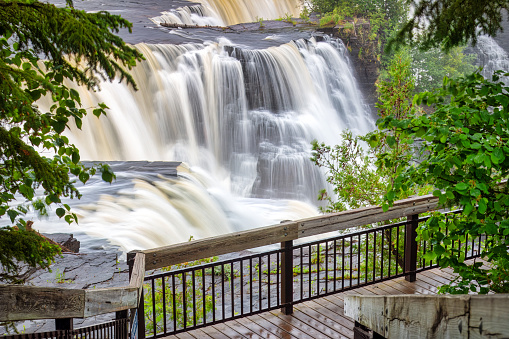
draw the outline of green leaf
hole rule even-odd
[[[104,170],[102,173],[102,180],[107,182],[111,183],[113,179],[113,173],[108,170]]]
[[[455,184],[456,191],[460,192],[461,193],[469,188],[469,187],[466,183],[462,182]]]
[[[478,206],[478,212],[482,214],[484,214],[486,212],[487,208],[487,200],[488,199],[484,198],[480,200]]]
[[[72,153],[72,162],[77,165],[80,160],[80,156],[78,151],[76,151]]]
[[[14,222],[16,218],[19,214],[18,212],[12,209],[8,209],[10,210],[7,210],[7,213],[11,221],[11,223],[15,223]]]
[[[445,248],[442,245],[438,244],[434,247],[433,252],[437,255],[435,256],[439,256],[446,252]]]
[[[59,120],[58,121],[54,121],[52,124],[53,129],[54,127],[55,132],[59,134],[63,132],[64,131],[66,126],[66,122]]]
[[[387,136],[386,140],[389,147],[391,147],[391,148],[395,146],[396,142],[396,138],[394,136],[390,135],[388,136]]]
[[[86,183],[89,179],[90,175],[86,172],[85,173],[84,171],[79,174],[79,179],[82,183]]]
[[[423,255],[423,259],[427,261],[431,261],[435,260],[438,256],[436,252],[434,251],[430,251],[432,252],[427,252],[427,253]]]
[[[65,214],[66,212],[64,208],[57,208],[56,211],[57,216],[60,218],[62,218]]]

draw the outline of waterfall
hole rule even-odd
[[[254,22],[260,19],[268,20],[272,20],[287,16],[298,17],[301,11],[301,0],[234,0],[230,1],[212,0],[193,0],[201,4],[197,5],[180,7],[174,10],[162,12],[160,16],[151,18],[152,21],[158,24],[165,23],[206,26],[204,25],[219,26],[224,26],[233,25],[241,23]]]
[[[483,76],[490,79],[494,71],[501,70],[505,73],[509,72],[509,55],[494,39],[488,36],[480,36],[476,46],[474,49],[478,56],[477,64],[483,68],[482,72]],[[502,77],[501,79],[505,84],[509,85],[509,77]]]
[[[198,238],[275,223],[285,219],[298,219],[316,214],[316,193],[327,185],[322,172],[310,162],[310,142],[314,139],[334,144],[342,129],[349,128],[360,134],[372,130],[373,124],[359,94],[341,42],[333,39],[322,41],[313,38],[308,40],[300,40],[261,50],[250,50],[234,46],[224,39],[219,43],[172,45],[135,45],[147,58],[132,70],[132,74],[139,88],[137,92],[122,83],[103,82],[95,93],[68,83],[79,91],[84,107],[93,107],[99,102],[105,102],[109,109],[106,117],[97,118],[91,114],[86,117],[82,130],[72,129],[67,137],[80,149],[82,159],[98,161],[140,160],[159,161],[182,161],[188,164],[180,167],[178,180],[165,177],[152,178],[127,172],[118,173],[127,186],[112,194],[102,194],[106,184],[98,182],[87,189],[101,194],[96,202],[77,207],[81,225],[90,234],[97,232],[126,250],[160,246],[187,240],[191,235]],[[50,103],[41,102],[41,108]]]

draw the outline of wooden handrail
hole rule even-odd
[[[370,329],[385,338],[401,338],[405,337],[426,338],[436,338],[509,337],[509,314],[507,310],[509,303],[509,294],[496,294],[494,295],[401,295],[373,296],[349,295],[345,296],[344,305],[345,315],[354,319],[358,323]]]
[[[97,289],[82,290],[59,288],[37,287],[17,285],[0,285],[0,321],[10,321],[44,319],[82,318],[129,309],[136,308],[140,300],[145,270],[145,254],[137,252],[132,275],[128,286]]]
[[[436,209],[438,205],[438,198],[430,195],[398,200],[387,212],[383,212],[382,208],[378,206],[373,206],[324,215],[265,227],[208,238],[142,251],[146,256],[146,270],[155,269],[190,261],[253,248],[307,237],[388,220],[431,211]]]

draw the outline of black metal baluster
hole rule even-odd
[[[197,319],[197,314],[196,316],[197,311],[196,304],[196,292],[195,275],[195,271],[194,268],[191,272],[192,282],[192,301],[193,319],[193,326],[196,327]]]
[[[277,306],[279,306],[281,305],[280,296],[280,289],[281,291],[280,284],[280,272],[279,268],[280,264],[280,252],[277,252],[276,271],[276,290]],[[270,271],[270,263],[269,265],[269,273]]]
[[[215,322],[216,320],[216,304],[215,299],[216,301],[215,286],[215,265],[213,265],[212,268],[212,274],[211,278],[212,288],[212,321]]]
[[[271,306],[271,275],[269,270],[268,274],[267,279],[268,277],[268,308],[272,307]],[[267,254],[267,263],[270,263],[270,254]],[[260,267],[260,270],[262,270],[262,267]],[[270,270],[270,265],[269,268]]]
[[[345,263],[344,259],[345,249],[345,240],[346,239],[342,238],[342,249],[341,253],[342,257],[342,270],[341,268],[342,274],[342,290],[344,290],[345,286],[344,279],[345,281],[345,276],[344,278],[345,273],[345,269],[344,267]]]
[[[221,264],[221,281],[222,291],[221,295],[222,301],[222,320],[226,319],[225,308],[225,285],[224,281],[225,279],[224,268],[224,264]]]
[[[312,248],[310,244],[308,247],[308,254],[309,272],[308,288],[309,286],[309,298],[311,298],[312,294]]]
[[[329,259],[328,252],[328,243],[326,240],[325,245],[326,249],[325,256],[325,293],[328,293],[328,257]]]
[[[258,266],[261,268],[258,270],[258,274],[259,282],[258,280],[259,294],[259,310],[263,309],[262,308],[262,279],[261,262],[261,256],[259,256],[258,259]]]
[[[357,273],[358,271],[357,285],[360,285],[361,279],[361,236],[359,233],[358,238],[358,246],[357,255],[358,259],[357,264]]]
[[[187,327],[187,295],[186,297],[187,292],[186,283],[187,285],[186,278],[186,274],[184,271],[182,274],[182,278],[183,298],[183,325],[185,330]]]
[[[176,308],[176,298],[175,294],[176,290],[175,283],[175,274],[172,274],[172,304],[173,308],[172,310],[173,316],[173,320],[174,326],[173,331],[176,331],[177,329],[177,318],[176,313],[177,315]],[[140,317],[144,315],[138,314],[139,318]]]
[[[365,249],[366,254],[365,259],[365,279],[364,281],[366,285],[368,281],[369,257],[369,232],[367,232],[365,233],[366,241]]]
[[[381,232],[381,245],[380,243],[381,256],[380,277],[381,278],[385,277],[384,276],[384,271],[383,273],[384,265],[384,233],[382,229]]]
[[[166,316],[166,282],[165,277],[162,277],[162,283],[163,301],[162,299],[163,305],[163,330],[164,332],[162,333],[167,333]]]
[[[206,296],[205,283],[206,285],[205,278],[205,270],[206,269],[202,268],[202,303],[203,315],[203,319],[202,323],[205,324],[206,324]]]
[[[231,285],[230,289],[231,295],[231,301],[232,309],[231,313],[232,317],[233,318],[235,314],[234,308],[234,279],[235,281],[234,267],[233,262],[230,263],[231,275]]]
[[[397,231],[396,248],[396,265],[395,263],[396,269],[396,274],[398,274],[400,268],[399,265],[399,246],[400,230],[400,226],[397,226]]]
[[[155,279],[153,279],[151,280],[152,292],[152,307],[153,315],[152,313],[153,318],[154,330],[153,328],[154,337],[156,334],[157,325],[156,318],[156,309],[155,302],[156,304],[155,291]]]
[[[303,280],[304,276],[303,259],[303,248],[301,245],[300,250],[300,300],[303,300],[304,295],[303,292]]]
[[[252,298],[253,292],[253,280],[252,267],[253,269],[252,262],[252,258],[250,258],[250,276],[249,280],[250,296],[250,312],[254,311],[253,310],[253,302]]]
[[[350,236],[350,272],[350,282],[349,287],[352,288],[353,274],[353,238],[354,237]]]
[[[243,296],[244,292],[243,275],[243,261],[241,258],[240,263],[240,291],[241,309],[241,315],[245,314],[244,313],[244,300]],[[253,281],[250,281],[250,285],[252,282]]]
[[[391,227],[387,229],[389,229],[389,237],[388,241],[389,243],[388,260],[389,261],[388,268],[388,277],[392,276],[391,275],[391,254],[393,245],[392,242],[392,232],[393,228]]]
[[[320,295],[320,245],[318,242],[317,247],[317,258],[316,262],[317,268],[317,295]]]
[[[374,240],[373,245],[374,245],[373,252],[373,280],[371,281],[375,281],[376,277],[376,256],[377,235],[376,231],[373,232],[374,236]]]

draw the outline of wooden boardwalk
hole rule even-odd
[[[272,339],[283,338],[353,338],[354,321],[344,315],[343,302],[345,294],[385,295],[408,294],[437,294],[437,287],[449,282],[455,277],[450,269],[442,270],[435,269],[418,273],[416,282],[407,282],[403,277],[367,286],[302,303],[294,306],[294,313],[290,315],[284,315],[278,310],[264,313],[222,323],[168,337],[185,339],[202,338],[268,338]]]

